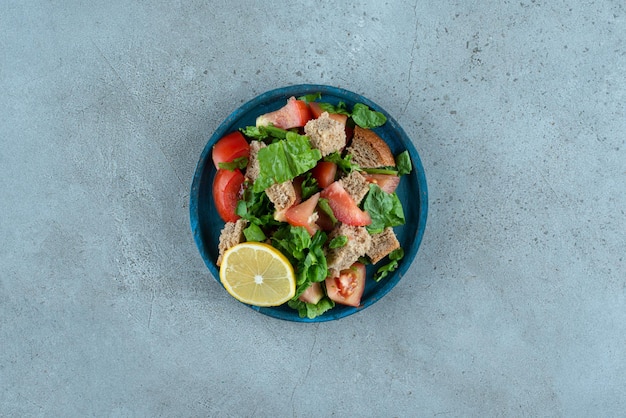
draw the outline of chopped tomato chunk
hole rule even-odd
[[[388,193],[393,193],[396,189],[400,181],[400,177],[395,175],[389,174],[370,174],[364,173],[363,175],[367,182],[376,184],[384,191]]]
[[[325,188],[335,181],[335,177],[337,170],[337,164],[333,163],[334,162],[319,161],[316,166],[312,169],[311,174],[316,180],[318,184],[321,188]]]
[[[214,202],[219,215],[224,222],[236,222],[240,217],[236,214],[236,210],[242,185],[244,181],[244,176],[239,169],[232,171],[224,169],[218,169],[213,182],[213,190],[212,188]]]
[[[365,288],[366,270],[365,266],[361,263],[356,262],[349,268],[341,271],[337,277],[329,277],[325,279],[326,290],[329,298],[337,303],[350,306],[358,307]]]
[[[219,169],[219,163],[227,162],[231,162],[240,157],[248,157],[250,148],[248,143],[240,131],[236,131],[226,135],[219,140],[217,142],[214,146],[212,152],[212,158],[216,169]]]
[[[332,210],[335,217],[340,221],[346,224],[354,226],[365,226],[371,224],[371,218],[368,213],[360,209],[352,198],[338,181],[336,181],[321,191],[321,197],[328,199],[328,202]]]
[[[293,206],[286,211],[285,216],[287,222],[293,226],[301,226],[307,229],[310,235],[314,235],[319,228],[316,223],[313,215],[315,211],[320,195],[319,191],[305,201],[299,204]]]
[[[308,104],[302,100],[298,100],[293,97],[288,99],[287,104],[278,110],[261,115],[256,120],[256,126],[263,126],[272,125],[279,128],[288,129],[299,127],[303,127],[311,118],[311,113]]]

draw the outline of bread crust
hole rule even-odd
[[[373,131],[369,129],[362,128],[357,125],[354,130],[354,135],[351,144],[348,148],[348,152],[352,155],[352,161],[363,168],[373,168],[391,166],[395,166],[395,159],[389,147],[384,140]]]
[[[348,237],[348,242],[342,247],[328,250],[327,257],[327,263],[330,275],[334,277],[338,275],[340,271],[348,268],[357,261],[359,257],[364,256],[371,246],[371,236],[367,231],[365,227],[359,226],[351,226],[344,224],[339,224],[329,235],[329,240],[342,235]]]
[[[245,241],[245,237],[243,231],[249,222],[243,219],[239,219],[235,222],[227,222],[222,229],[220,233],[218,248],[219,252],[218,258],[216,262],[217,267],[221,265],[222,259],[224,254],[227,250],[235,245]]]
[[[393,230],[391,227],[387,227],[380,233],[372,235],[371,244],[366,254],[371,260],[373,264],[376,264],[394,250],[400,247],[400,244]]]

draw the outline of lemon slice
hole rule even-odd
[[[285,256],[275,248],[267,244],[255,242],[243,242],[232,247],[224,253],[220,268],[220,280],[226,290],[235,298],[244,303],[261,307],[278,306],[293,298],[296,288],[295,274],[292,266]]]

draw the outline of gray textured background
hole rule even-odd
[[[622,1],[509,1],[383,2],[275,1],[256,6],[254,1],[116,2],[1,1],[0,5],[0,416],[296,416],[621,416],[626,408],[626,114],[626,10]],[[338,321],[314,325],[295,324],[265,317],[232,300],[209,275],[192,240],[188,212],[189,189],[197,159],[213,129],[238,105],[271,88],[300,83],[332,84],[363,94],[390,112],[413,139],[426,170],[431,200],[427,231],[414,263],[400,284],[381,301],[361,313]]]

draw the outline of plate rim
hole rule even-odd
[[[271,308],[266,308],[244,304],[254,310],[265,315],[279,319],[295,322],[304,322],[309,323],[330,321],[340,319],[361,311],[378,301],[393,289],[406,273],[412,264],[422,242],[425,230],[428,213],[428,189],[425,172],[419,155],[411,138],[390,114],[375,102],[359,94],[343,88],[322,84],[296,84],[272,89],[258,95],[247,101],[230,113],[218,126],[209,137],[196,164],[190,190],[189,207],[190,224],[195,243],[205,264],[216,281],[222,286],[219,277],[219,271],[206,249],[202,240],[198,209],[198,193],[200,184],[207,162],[213,161],[209,156],[213,144],[227,132],[237,120],[261,104],[283,97],[299,96],[319,92],[348,100],[354,103],[361,103],[384,114],[392,128],[400,134],[400,142],[405,146],[410,155],[417,178],[417,182],[419,190],[419,208],[417,234],[411,242],[409,249],[405,249],[405,254],[409,254],[410,259],[402,261],[397,270],[388,278],[383,286],[378,288],[376,296],[368,298],[360,307],[347,307],[333,314],[332,310],[325,314],[312,319],[300,317],[295,309],[292,315],[287,315],[284,311]]]

